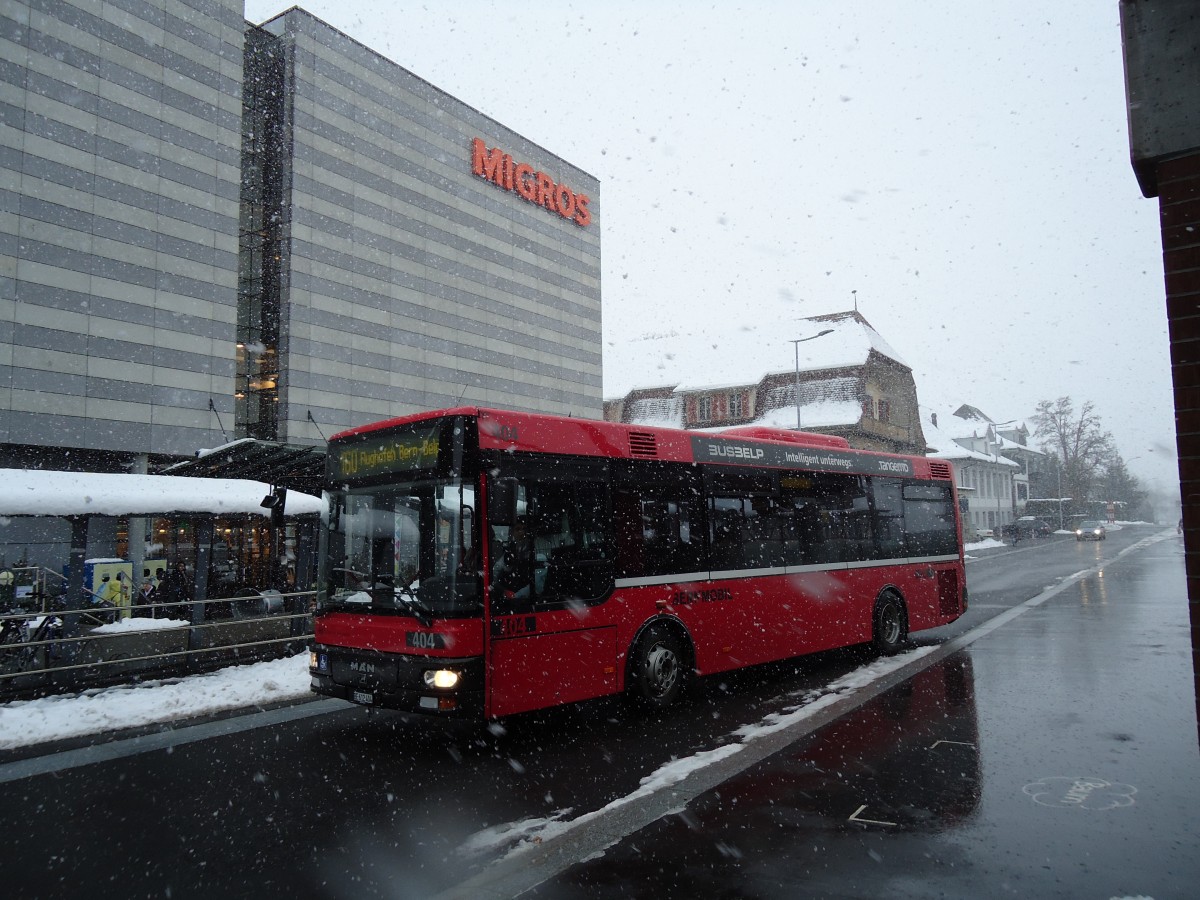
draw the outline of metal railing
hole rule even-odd
[[[0,701],[207,670],[225,665],[278,657],[306,645],[312,633],[311,605],[315,591],[250,593],[229,597],[116,606],[101,601],[89,590],[86,604],[69,609],[62,597],[44,589],[51,578],[39,575],[40,586],[0,609]],[[130,621],[148,626],[107,627]],[[188,614],[186,618],[170,618],[175,610]],[[177,623],[164,627],[147,623],[166,621]]]

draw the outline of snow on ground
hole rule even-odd
[[[309,696],[308,653],[303,653],[289,658],[231,667],[211,673],[181,678],[92,690],[77,695],[55,696],[0,705],[0,751],[57,740],[165,722]]]
[[[964,544],[964,551],[968,553],[975,551],[990,549],[1006,546],[1003,542],[992,538],[987,538],[977,542],[973,542]]]

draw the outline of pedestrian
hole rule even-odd
[[[181,609],[176,605],[187,601],[186,590],[187,581],[182,563],[178,563],[162,575],[158,588],[157,597],[160,608],[167,607],[163,612],[165,618],[175,618]]]
[[[139,590],[138,601],[139,608],[138,615],[142,617],[153,618],[157,618],[157,609],[156,604],[157,594],[157,590],[147,573]]]
[[[117,579],[117,604],[122,608],[127,609],[131,606],[133,590],[131,582],[133,576],[128,576],[123,572],[118,572],[116,577]]]
[[[98,587],[95,593],[96,598],[103,603],[114,606],[116,605],[120,595],[120,588],[117,582],[114,582],[108,574],[102,576],[101,583]]]
[[[103,623],[110,623],[116,620],[115,609],[120,597],[120,585],[109,576],[105,574],[94,592],[90,593],[90,602],[86,605],[98,607],[103,611],[96,614],[96,618]]]

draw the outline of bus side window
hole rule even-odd
[[[877,559],[896,559],[906,556],[904,525],[904,508],[900,481],[895,479],[874,478],[873,483],[873,519]]]
[[[744,546],[745,564],[750,568],[776,568],[785,565],[790,554],[788,544],[792,537],[784,509],[771,498],[763,496],[755,496],[750,499],[747,509],[748,515]]]
[[[641,501],[637,494],[628,489],[617,490],[614,497],[613,514],[617,556],[617,577],[634,578],[645,575],[645,561]]]
[[[742,499],[730,497],[714,497],[712,501],[711,518],[711,553],[710,566],[713,571],[735,570],[743,568],[744,560],[742,551],[745,522]]]
[[[685,496],[685,491],[673,485],[652,485],[637,488],[623,487],[617,491],[614,504],[618,557],[618,577],[636,577],[701,572],[705,567],[702,533],[696,520],[696,504]]]
[[[946,484],[907,483],[903,488],[905,522],[908,529],[908,555],[912,557],[957,554],[957,532],[951,491]]]
[[[614,568],[606,521],[608,492],[606,483],[580,480],[538,484],[533,491],[533,512],[530,517],[533,524],[534,568],[533,597],[546,604],[601,601],[612,591]]]

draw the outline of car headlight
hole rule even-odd
[[[427,686],[442,689],[451,689],[457,687],[461,679],[461,674],[455,670],[446,669],[426,670],[422,675]]]

